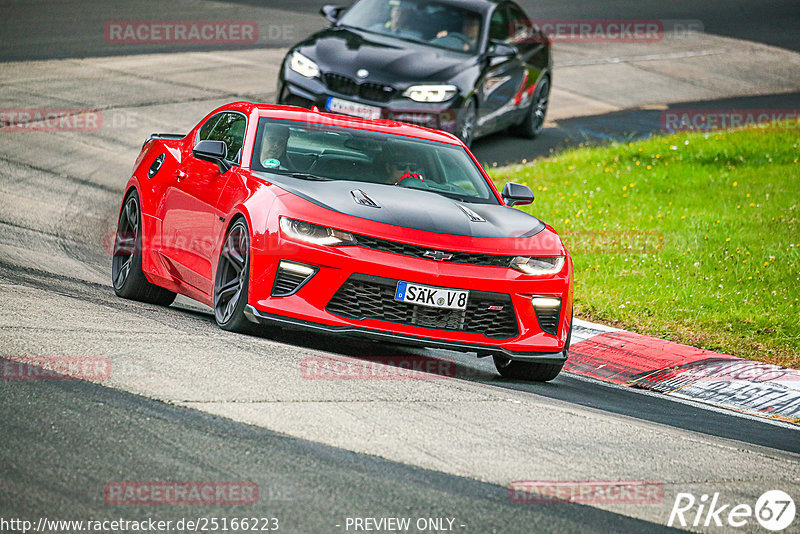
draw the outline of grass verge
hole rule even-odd
[[[800,202],[800,138],[794,130],[752,129],[723,132],[701,133],[694,132],[655,137],[639,142],[573,150],[529,164],[496,168],[489,171],[496,183],[515,181],[529,185],[537,196],[533,205],[522,208],[555,227],[573,256],[575,271],[575,314],[579,317],[694,346],[765,362],[797,368],[800,364],[800,238],[797,207]]]

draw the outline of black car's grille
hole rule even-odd
[[[366,100],[378,102],[387,102],[392,99],[396,92],[393,87],[385,85],[367,82],[363,83],[359,83],[349,77],[333,73],[324,73],[323,80],[326,86],[333,91],[346,96],[358,96]]]
[[[380,239],[368,236],[356,235],[357,245],[367,248],[403,255],[427,259],[434,259],[429,256],[425,256],[426,252],[437,252],[436,249]],[[513,257],[497,255],[444,251],[438,251],[447,254],[451,254],[450,258],[444,261],[451,263],[457,263],[487,266],[508,267]]]
[[[393,300],[398,280],[361,275],[352,275],[340,288],[327,305],[326,309],[329,313],[346,318],[361,320],[366,318],[429,328],[481,334],[490,338],[504,339],[516,337],[519,333],[515,313],[509,294],[471,291],[466,310],[451,310],[439,309],[400,302]]]

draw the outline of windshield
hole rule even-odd
[[[426,0],[362,0],[352,7],[341,19],[340,24],[373,32],[397,37],[464,52],[476,52],[480,43],[481,17],[478,13],[457,7]]]
[[[311,123],[260,118],[251,161],[251,169],[255,171],[287,174],[300,178],[316,180],[346,180],[425,190],[466,202],[499,204],[482,173],[463,147],[389,134]]]

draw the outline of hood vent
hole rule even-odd
[[[460,204],[456,205],[461,209],[461,211],[465,213],[471,222],[486,222],[485,219],[472,210]]]
[[[352,190],[351,193],[356,203],[362,205],[375,208],[380,208],[380,206],[371,199],[361,190],[357,189],[358,190]]]

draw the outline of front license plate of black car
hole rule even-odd
[[[366,119],[381,119],[381,107],[367,105],[333,97],[329,97],[327,104],[327,109],[334,112],[358,117]]]
[[[466,310],[469,295],[469,290],[463,290],[444,288],[415,284],[403,281],[398,281],[394,300],[402,302],[435,308]]]

